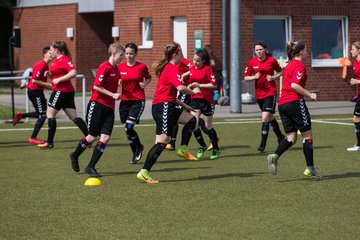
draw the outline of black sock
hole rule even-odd
[[[74,157],[77,158],[83,153],[90,144],[91,143],[87,141],[85,137],[83,137],[80,141],[75,151],[74,152]]]
[[[194,117],[188,122],[187,122],[183,128],[182,133],[181,145],[189,146],[188,145],[193,131],[194,131],[196,124],[196,118]]]
[[[261,146],[266,146],[267,138],[268,138],[269,128],[270,128],[269,126],[269,122],[263,122],[262,124],[261,139]]]
[[[87,136],[88,135],[88,131],[87,126],[85,122],[82,118],[78,117],[76,117],[73,121],[78,127],[82,132],[85,135],[83,136]]]
[[[360,146],[360,123],[354,123],[355,127],[355,131],[357,140],[357,146]]]
[[[201,118],[199,118],[199,129],[200,127],[202,131],[207,135],[209,135],[208,129],[206,129],[205,123],[203,119]]]
[[[47,141],[49,144],[53,144],[53,142],[57,126],[57,123],[55,118],[49,118],[48,121],[48,137]]]
[[[278,156],[280,156],[293,145],[293,142],[292,141],[288,141],[288,139],[283,139],[279,144],[275,152]]]
[[[125,126],[125,131],[127,135],[128,143],[129,144],[131,148],[133,153],[135,153],[137,148],[140,148],[140,140],[137,133],[134,129],[134,125],[130,123],[126,123]]]
[[[164,149],[165,149],[166,145],[165,143],[157,143],[153,145],[153,146],[149,151],[147,155],[146,160],[144,164],[143,169],[150,171],[152,167],[157,160],[160,155]]]
[[[177,135],[179,127],[179,126],[177,123],[172,130],[171,132],[171,136],[170,140],[173,139],[177,140],[176,139]]]
[[[88,167],[95,168],[95,166],[101,157],[107,145],[99,140],[95,148],[94,148],[92,156],[90,161],[88,165]]]
[[[270,120],[270,125],[272,128],[274,132],[279,140],[283,140],[285,136],[283,135],[281,131],[278,123],[276,119],[274,118],[271,122]]]
[[[37,136],[44,123],[46,119],[46,116],[42,115],[40,115],[37,120],[35,124],[34,129],[32,133],[31,138],[37,138]]]
[[[213,149],[218,150],[219,150],[218,144],[218,140],[217,133],[214,128],[210,128],[212,129],[208,130],[210,139],[213,146]]]
[[[314,166],[313,159],[313,143],[312,139],[305,139],[303,143],[303,152],[305,156],[306,161],[306,165],[309,167],[310,166]]]
[[[197,141],[200,145],[201,147],[205,147],[206,145],[206,143],[205,143],[200,129],[199,128],[197,129],[193,132],[195,137]]]
[[[22,118],[29,118],[27,117],[32,118],[38,118],[39,117],[39,113],[35,112],[30,112],[28,113],[24,113],[22,114]]]

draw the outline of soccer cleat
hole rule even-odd
[[[353,146],[348,148],[347,147],[347,151],[351,151],[349,152],[354,151],[360,151],[360,146],[356,145]]]
[[[177,155],[188,160],[192,160],[195,161],[199,159],[197,158],[190,153],[187,147],[188,146],[183,145],[182,146],[181,145],[177,151]]]
[[[50,148],[52,148],[54,147],[54,144],[51,144],[47,142],[45,142],[41,144],[36,145],[41,149]]]
[[[21,120],[23,113],[21,112],[17,112],[13,120],[13,126],[14,126]]]
[[[214,160],[215,159],[219,158],[220,154],[220,150],[216,149],[213,149],[212,156],[211,154],[210,159]]]
[[[75,158],[74,153],[74,152],[70,154],[71,164],[72,168],[75,172],[79,172],[80,171],[79,162],[78,164],[78,160],[79,159]]]
[[[205,157],[204,156],[204,154],[207,148],[207,146],[204,146],[200,147],[198,152],[196,156],[198,159]]]
[[[145,183],[154,184],[159,182],[159,181],[154,179],[149,171],[145,169],[141,169],[139,173],[137,174],[137,178],[140,180],[147,182]]]
[[[40,139],[34,138],[29,138],[28,141],[29,144],[42,144],[46,141]]]
[[[141,144],[140,143],[140,148],[137,148],[134,155],[133,154],[133,158],[130,163],[133,164],[135,164],[141,159],[144,148],[145,147]]]
[[[261,152],[264,152],[266,145],[260,144],[257,150]]]
[[[85,173],[87,173],[89,176],[94,177],[102,177],[102,175],[98,173],[96,169],[88,166],[84,169]]]
[[[268,166],[268,170],[270,174],[275,175],[277,174],[278,162],[279,156],[276,154],[270,154],[267,156]]]
[[[321,179],[322,176],[318,173],[314,167],[311,168],[310,166],[310,169],[308,168],[307,167],[303,173],[305,176],[312,177],[317,179]]]
[[[165,149],[172,151],[176,150],[175,149],[175,146],[169,143],[169,144],[166,145]]]

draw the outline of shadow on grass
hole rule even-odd
[[[242,178],[255,177],[259,175],[268,174],[267,172],[256,172],[252,173],[233,173],[216,175],[200,176],[192,178],[187,179],[171,180],[163,180],[160,182],[182,182],[189,181],[204,180],[223,179],[223,178],[236,177]]]
[[[166,168],[158,170],[153,170],[150,172],[170,172],[183,171],[187,170],[202,169],[206,169],[210,167],[192,167],[190,168]],[[104,177],[109,176],[114,176],[131,175],[136,175],[139,171],[139,169],[135,170],[137,171],[133,171],[117,172],[100,172],[99,170],[100,174]],[[83,174],[87,174],[85,173],[80,173]]]
[[[320,180],[318,179],[306,177],[302,178],[287,180],[281,181],[277,181],[280,182],[288,182],[305,181],[324,181],[340,179],[355,178],[359,178],[360,176],[360,172],[347,172],[347,173],[328,175],[324,175]]]

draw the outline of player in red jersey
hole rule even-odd
[[[45,121],[46,117],[47,101],[44,95],[44,88],[51,89],[51,84],[47,83],[47,78],[45,75],[49,68],[48,66],[51,62],[53,58],[50,52],[50,46],[43,48],[43,59],[36,63],[33,68],[32,73],[32,77],[29,81],[27,85],[28,98],[32,103],[36,111],[27,113],[18,112],[13,120],[14,127],[20,120],[20,119],[29,117],[33,118],[37,118],[31,137],[28,139],[28,143],[33,144],[40,144],[45,142],[37,137],[37,136]]]
[[[218,139],[217,134],[212,124],[212,120],[215,108],[214,95],[214,91],[217,87],[216,80],[212,69],[210,66],[210,57],[209,53],[205,50],[198,50],[194,55],[193,61],[193,65],[187,73],[183,74],[183,76],[189,75],[190,77],[188,83],[190,88],[200,88],[200,93],[191,96],[191,101],[190,106],[195,110],[191,113],[199,120],[202,113],[204,116],[204,124],[207,132],[210,138],[213,148],[213,152],[210,159],[216,159],[220,156],[220,151],[218,145]],[[196,128],[194,132],[195,137],[200,145],[199,151],[196,158],[204,158],[204,153],[207,149],[207,147],[202,136],[200,128]]]
[[[279,142],[286,137],[281,133],[278,122],[274,116],[275,112],[277,95],[276,81],[282,74],[282,69],[275,58],[272,57],[270,53],[267,52],[267,46],[265,42],[261,41],[256,41],[254,45],[254,51],[256,56],[249,61],[245,70],[245,74],[244,81],[250,81],[255,80],[256,99],[261,110],[262,114],[261,142],[257,150],[263,152],[265,149],[270,127],[271,126],[276,135]],[[276,75],[274,75],[274,71],[276,71]]]
[[[85,170],[87,174],[93,177],[102,177],[96,170],[95,166],[101,157],[110,139],[114,123],[115,115],[114,117],[115,101],[120,99],[120,93],[117,93],[118,86],[120,78],[120,74],[117,65],[121,61],[124,54],[124,49],[119,43],[112,43],[108,49],[109,59],[99,65],[93,85],[92,90],[92,94],[87,109],[87,122],[89,131],[87,136],[81,139],[75,151],[70,154],[71,164],[72,168],[75,172],[79,172],[80,169],[78,159],[79,157],[100,134],[100,138],[97,143],[95,148],[94,148],[92,156]]]
[[[177,104],[181,104],[181,102],[177,100],[177,91],[192,95],[198,93],[200,90],[196,88],[192,90],[182,84],[176,65],[180,63],[182,57],[181,48],[178,43],[167,44],[164,51],[164,58],[153,65],[155,73],[159,77],[152,104],[152,114],[156,124],[156,136],[155,143],[148,153],[143,167],[137,175],[137,178],[148,183],[159,183],[151,175],[150,170],[166,146],[169,141],[169,137],[173,128],[177,122],[185,124],[184,128],[187,128],[187,139],[190,140],[192,132],[196,125],[196,118],[187,111],[180,110],[181,112],[180,114],[176,113],[179,111],[176,107]],[[193,157],[187,149],[182,153],[189,157]]]
[[[53,140],[56,132],[56,116],[61,109],[63,109],[69,119],[73,121],[79,128],[86,137],[87,133],[87,126],[83,119],[77,116],[74,98],[75,92],[70,80],[76,77],[77,72],[71,60],[71,55],[69,49],[64,41],[54,41],[50,46],[50,52],[54,59],[52,64],[50,66],[50,70],[48,77],[52,77],[52,89],[53,91],[50,97],[46,114],[48,119],[48,137],[46,142],[38,145],[41,148],[53,148],[54,146]]]
[[[188,72],[190,67],[192,66],[192,64],[189,60],[182,56],[180,64],[176,65],[178,69],[179,75],[182,76],[182,74]],[[178,131],[179,127],[177,123],[172,130],[169,142],[166,147],[166,149],[173,151],[175,150],[175,145]],[[190,95],[184,93],[178,92],[178,99],[182,102],[188,105],[190,104]],[[188,79],[182,79],[183,84],[186,85],[186,83]],[[183,107],[180,105],[176,106],[176,107],[181,109]]]
[[[350,78],[350,85],[356,85],[360,86],[360,42],[354,42],[351,47],[351,54],[354,59],[353,66],[354,78]],[[347,151],[360,151],[360,98],[358,98],[356,102],[353,114],[353,122],[355,127],[355,131],[357,142],[353,147],[351,147],[347,148]]]
[[[305,43],[301,42],[287,42],[287,54],[289,62],[284,69],[283,75],[284,79],[283,86],[278,103],[279,112],[284,129],[287,135],[287,138],[282,140],[279,144],[274,154],[269,154],[267,157],[269,172],[274,175],[277,175],[278,161],[280,156],[293,145],[297,142],[297,131],[300,130],[303,140],[303,151],[306,162],[306,168],[303,173],[307,176],[319,179],[322,177],[320,175],[316,170],[314,166],[313,153],[313,143],[311,125],[311,119],[310,114],[304,100],[304,95],[315,101],[318,99],[316,94],[305,89],[305,85],[307,80],[306,68],[303,62],[306,56],[306,52]]]
[[[136,61],[136,57],[138,49],[137,45],[133,43],[129,43],[125,45],[125,57],[127,61],[118,65],[118,68],[121,75],[121,80],[122,92],[119,110],[121,123],[123,123],[124,127],[130,147],[133,153],[133,157],[130,163],[135,165],[141,158],[144,147],[141,143],[138,135],[134,128],[139,122],[145,106],[145,93],[144,88],[151,82],[151,75],[146,65],[143,63]]]

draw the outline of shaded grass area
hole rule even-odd
[[[20,131],[3,131],[12,128],[8,125],[0,125],[1,175],[0,187],[1,191],[0,239],[185,239],[357,239],[359,234],[358,225],[360,221],[358,202],[359,197],[360,171],[359,153],[345,151],[356,140],[350,116],[325,116],[344,119],[335,121],[349,124],[337,125],[313,122],[314,135],[315,163],[324,178],[320,181],[307,178],[302,173],[305,167],[301,140],[280,158],[278,176],[270,176],[267,171],[266,155],[276,148],[275,134],[270,133],[266,153],[259,153],[256,149],[260,140],[261,121],[246,120],[241,123],[216,124],[222,155],[218,160],[210,160],[208,151],[205,159],[198,161],[187,161],[178,158],[174,152],[164,151],[153,168],[153,175],[161,182],[156,185],[141,183],[136,178],[136,174],[141,168],[148,150],[154,142],[154,128],[151,121],[145,121],[136,128],[146,149],[140,164],[130,165],[131,153],[122,126],[114,127],[113,136],[98,166],[98,170],[103,175],[101,187],[84,187],[87,174],[71,172],[69,156],[82,136],[78,129],[57,129],[54,149],[42,150],[25,142],[31,132],[32,124],[20,124],[13,128]],[[92,153],[92,148],[84,152],[80,159],[81,168],[85,167]],[[191,150],[195,153],[198,145],[192,138],[190,145]],[[74,126],[69,123],[58,123],[59,127]],[[46,138],[46,127],[38,137]]]

